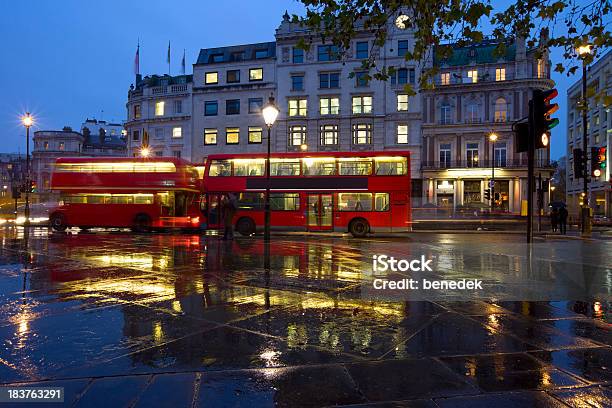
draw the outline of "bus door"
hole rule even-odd
[[[222,194],[207,194],[206,200],[207,200],[207,212],[206,216],[207,218],[207,229],[221,229],[223,224],[221,216],[221,202]]]
[[[323,230],[331,230],[333,227],[333,205],[332,194],[307,194],[307,228],[312,231]]]

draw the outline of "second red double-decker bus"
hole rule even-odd
[[[50,226],[56,230],[62,231],[69,227],[77,226],[82,228],[103,227],[129,227],[139,232],[157,228],[199,228],[201,215],[199,205],[201,190],[201,181],[195,168],[183,160],[172,158],[107,158],[60,158],[56,162],[51,182],[51,189],[60,192],[60,206],[50,212]]]
[[[270,186],[271,230],[335,231],[350,232],[353,236],[361,237],[374,232],[395,232],[410,230],[411,221],[410,200],[410,156],[408,151],[385,151],[381,152],[361,152],[273,153],[270,162]],[[249,154],[233,155],[208,155],[205,167],[204,179],[205,197],[204,208],[208,228],[218,228],[222,225],[221,204],[223,196],[232,193],[237,194],[238,210],[233,221],[236,229],[242,235],[250,235],[264,228],[264,203],[267,180],[265,173],[265,154]]]

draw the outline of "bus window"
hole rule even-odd
[[[389,209],[389,194],[387,193],[375,193],[375,200],[374,198],[375,206],[375,211],[388,211]]]
[[[265,159],[247,159],[243,160],[234,160],[234,176],[264,176],[264,171]]]
[[[340,159],[339,164],[339,175],[370,175],[372,171],[372,163],[371,159],[366,159],[353,158],[349,159]]]
[[[213,160],[210,165],[209,176],[231,176],[231,162],[227,160]]]
[[[270,164],[271,168],[270,170],[271,176],[300,176],[300,160],[280,159],[272,159]]]
[[[319,176],[336,175],[336,166],[335,159],[331,158],[305,158],[302,160],[303,164],[303,174],[306,176]]]
[[[338,211],[372,211],[372,193],[338,193]]]
[[[271,210],[278,211],[292,211],[299,210],[299,193],[270,193],[270,204]]]
[[[127,195],[112,195],[110,198],[110,203],[113,204],[132,204],[133,200],[131,196]]]
[[[153,195],[151,194],[134,194],[134,204],[153,204]]]
[[[240,193],[238,197],[238,209],[243,210],[264,209],[264,193],[257,193],[247,192],[245,193]]]
[[[376,159],[376,175],[407,175],[407,158],[397,157],[399,158],[384,158]]]

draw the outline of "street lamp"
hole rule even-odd
[[[586,227],[590,220],[590,215],[588,194],[587,163],[588,159],[587,152],[588,146],[587,123],[588,100],[587,99],[587,58],[591,53],[592,49],[591,45],[587,44],[578,47],[576,51],[578,55],[582,60],[583,64],[582,71],[582,117],[583,139],[583,158],[584,162],[583,187],[583,197],[581,215],[581,232],[583,235],[588,234],[589,228]]]
[[[495,143],[499,136],[493,132],[489,134],[489,139],[492,144],[492,150],[491,158],[492,156],[491,166],[492,174],[490,186],[491,200],[491,212],[493,212],[495,203],[494,188],[495,190],[495,174],[494,170],[495,166]]]
[[[303,151],[307,151],[308,147],[307,144],[301,144],[300,149]]]
[[[30,165],[29,146],[29,142],[30,138],[29,133],[30,128],[33,124],[34,120],[30,112],[26,112],[26,113],[21,119],[22,123],[26,129],[26,166],[25,189],[25,208],[24,212],[25,218],[24,226],[27,227],[30,223],[30,214],[29,195],[31,187],[30,176]]]
[[[145,146],[140,149],[140,153],[141,157],[145,158],[149,157],[151,153],[150,148],[149,148]]]
[[[279,111],[274,102],[274,97],[270,95],[268,102],[262,110],[262,114],[267,128],[267,155],[265,172],[266,174],[265,210],[264,241],[268,242],[270,239],[270,176],[271,142],[271,129],[278,117]]]

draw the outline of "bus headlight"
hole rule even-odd
[[[200,222],[200,218],[198,217],[192,217],[191,219],[191,223],[195,225],[199,224]]]

